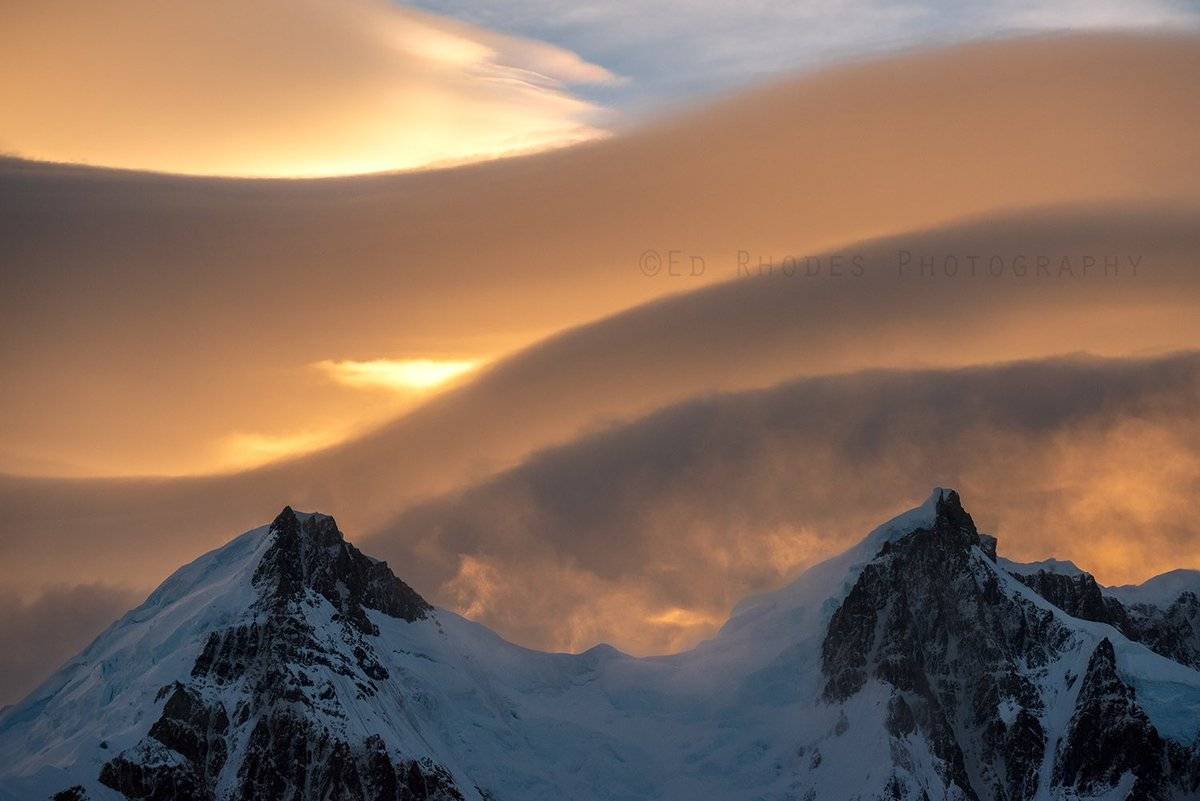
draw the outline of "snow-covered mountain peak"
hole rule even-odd
[[[722,629],[722,635],[728,635],[747,625],[758,626],[760,621],[782,616],[795,618],[798,609],[806,610],[805,618],[812,622],[814,610],[831,611],[830,602],[841,597],[849,590],[861,567],[876,557],[888,543],[904,538],[915,531],[935,528],[940,515],[959,521],[964,513],[958,493],[951,488],[935,487],[922,503],[891,518],[870,531],[864,538],[844,552],[811,567],[781,589],[747,598],[734,607],[730,619]]]
[[[861,559],[873,558],[886,543],[905,537],[915,531],[936,528],[940,517],[955,524],[947,525],[947,531],[962,523],[964,514],[970,520],[962,506],[959,494],[953,489],[936,486],[921,504],[890,519],[872,530],[865,538],[836,560],[848,555]]]
[[[1186,592],[1168,607],[1122,607],[1086,574],[1010,573],[995,553],[995,539],[979,533],[956,492],[938,487],[921,505],[890,520],[843,554],[810,569],[788,587],[743,606],[717,637],[688,652],[640,660],[603,645],[579,654],[548,654],[517,647],[477,624],[431,606],[387,568],[348,543],[331,516],[285,509],[270,523],[183,568],[27,699],[0,714],[0,801],[122,801],[536,801],[847,800],[1074,801],[1077,797],[1191,799],[1200,789],[1200,671],[1200,599]]]
[[[1200,570],[1188,569],[1176,569],[1151,578],[1139,585],[1125,585],[1106,588],[1107,592],[1127,604],[1147,604],[1165,607],[1185,593],[1200,594]]]
[[[426,601],[393,573],[386,563],[366,556],[345,540],[333,517],[320,514],[296,514],[290,506],[284,508],[269,527],[270,544],[255,571],[252,584],[273,603],[279,605],[300,600],[306,591],[313,591],[330,603],[338,613],[365,634],[374,634],[378,627],[368,619],[365,609],[371,609],[411,622],[426,616],[433,609]]]

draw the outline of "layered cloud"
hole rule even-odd
[[[199,473],[229,466],[226,442],[236,432],[282,439],[330,431],[357,431],[397,414],[398,394],[350,388],[310,366],[325,359],[365,363],[380,358],[496,357],[561,330],[602,318],[649,299],[736,278],[739,250],[755,265],[1016,209],[1037,224],[1043,207],[1098,202],[1144,205],[1200,205],[1200,113],[1194,90],[1200,75],[1200,39],[1108,36],[995,43],[847,67],[758,91],[653,127],[578,147],[440,171],[308,181],[247,181],[138,175],[0,162],[0,271],[0,363],[8,428],[0,445],[0,470],[80,475]],[[708,267],[702,276],[643,273],[637,259],[647,251],[701,256]],[[799,277],[782,296],[802,305],[836,287]],[[1122,322],[1091,338],[1073,338],[1070,347],[1116,352]],[[850,277],[841,288],[852,305],[870,303],[885,287]],[[1020,219],[983,246],[1060,247],[1026,241]],[[1134,326],[1133,340],[1161,332],[1168,348],[1193,342],[1158,325]],[[651,355],[674,343],[671,331],[654,329]],[[1054,352],[1032,347],[1005,354],[999,342],[989,359]],[[1126,253],[1149,237],[1132,244],[1110,236],[1106,247]],[[824,369],[844,369],[828,350]],[[593,389],[579,404],[607,401]],[[715,344],[728,356],[737,338]]]
[[[859,244],[853,248],[866,268],[861,276],[762,275],[667,298],[562,334],[501,362],[366,436],[319,453],[245,473],[180,480],[76,481],[0,478],[0,507],[7,511],[0,533],[0,580],[24,593],[63,574],[93,573],[146,587],[181,563],[275,513],[284,505],[336,514],[353,536],[372,530],[416,501],[472,484],[521,461],[531,452],[704,394],[766,387],[786,379],[876,368],[953,367],[1084,351],[1117,357],[1187,348],[1200,337],[1200,317],[1194,312],[1200,277],[1194,266],[1200,246],[1195,210],[1154,205],[1143,208],[1039,209]],[[1114,275],[1094,266],[1088,276],[1012,272],[1019,255],[1035,266],[1040,258],[1102,264],[1112,256],[1138,257],[1141,270]],[[967,256],[999,255],[1007,266],[1001,275],[965,272]],[[939,265],[935,274],[896,271],[896,255],[902,250]],[[963,273],[953,277],[942,272],[947,253],[964,259]],[[305,335],[314,327],[281,325],[283,333]],[[309,399],[285,394],[284,402],[303,403]]]
[[[568,84],[612,81],[611,73],[555,46],[494,33],[380,0],[284,0],[157,3],[150,0],[120,0],[110,3],[55,0],[4,4],[0,22],[0,151],[28,158],[184,173],[263,176],[339,174],[411,168],[479,159],[571,143],[596,136],[598,108],[569,94]]]

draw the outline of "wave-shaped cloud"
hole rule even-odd
[[[492,32],[380,0],[279,0],[186,2],[53,0],[41,3],[5,3],[0,21],[0,150],[27,158],[183,173],[260,176],[339,174],[411,168],[479,159],[570,143],[597,136],[599,108],[567,92],[568,84],[613,81],[610,72],[558,47]]]
[[[0,507],[7,511],[0,532],[0,580],[24,592],[62,573],[99,572],[115,581],[148,581],[288,505],[334,513],[354,537],[373,529],[415,502],[474,482],[516,463],[535,450],[576,438],[582,431],[634,418],[708,392],[761,388],[787,379],[881,367],[952,367],[1083,351],[1116,357],[1189,348],[1197,341],[1200,234],[1195,207],[1136,206],[1129,208],[1037,209],[856,245],[869,269],[860,277],[767,276],[746,278],[667,298],[561,334],[485,369],[473,380],[413,410],[397,421],[354,441],[295,460],[237,474],[174,480],[46,480],[0,477]],[[896,273],[894,259],[899,248],[921,254],[1000,254],[1076,258],[1133,255],[1142,260],[1141,272],[1117,276],[961,275],[955,278]]]
[[[399,393],[369,393],[332,381],[309,365],[326,360],[362,362],[402,358],[490,358],[649,299],[735,278],[735,255],[743,249],[753,265],[1008,210],[1087,202],[1200,204],[1199,38],[1088,37],[998,43],[920,54],[831,71],[750,93],[651,128],[578,147],[440,171],[308,181],[251,181],[136,174],[0,162],[0,271],[0,348],[9,430],[0,447],[0,470],[77,475],[196,473],[228,466],[227,437],[240,432],[294,443],[297,435],[332,430],[357,432],[398,415]],[[708,261],[704,276],[644,275],[637,261],[649,249],[701,255]],[[799,279],[795,302],[825,284]],[[1009,243],[1031,244],[1018,223],[1010,227]],[[1108,248],[1146,250],[1139,242],[1109,241]],[[78,465],[72,470],[30,464],[34,459]],[[846,293],[882,291],[859,280]]]

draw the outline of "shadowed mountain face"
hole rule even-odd
[[[1200,673],[1109,626],[1075,616],[1047,598],[1073,606],[1091,587],[1074,575],[1083,592],[1066,592],[1042,572],[1031,589],[1028,566],[999,561],[994,538],[980,534],[954,491],[936,489],[926,503],[884,524],[847,552],[810,570],[789,587],[744,603],[718,636],[693,651],[641,660],[604,647],[576,655],[539,653],[515,647],[477,625],[428,604],[387,568],[347,543],[331,517],[285,510],[272,522],[183,568],[28,698],[0,716],[0,800],[27,798],[282,801],[549,801],[553,799],[908,799],[1071,799],[1083,796],[1161,801],[1190,798],[1200,787]],[[1130,615],[1116,600],[1104,598],[1099,608]]]
[[[1200,669],[1200,601],[1192,589],[1179,592],[1164,608],[1150,603],[1135,603],[1127,606],[1115,597],[1106,594],[1090,574],[1064,575],[1043,570],[1017,577],[1050,602],[1079,618],[1109,624],[1130,638],[1143,643],[1156,652],[1194,668]]]
[[[873,678],[895,688],[888,709],[889,730],[898,737],[922,730],[948,776],[967,798],[1026,799],[1038,797],[1046,765],[1052,765],[1048,798],[1069,790],[1086,796],[1109,792],[1132,776],[1118,797],[1133,799],[1171,798],[1195,792],[1193,776],[1200,759],[1192,743],[1167,744],[1139,705],[1134,691],[1119,674],[1111,640],[1101,639],[1080,675],[1064,675],[1065,688],[1045,680],[1075,646],[1072,629],[1052,610],[1022,595],[1003,592],[997,572],[977,557],[995,562],[994,540],[983,540],[953,492],[938,502],[934,524],[886,545],[864,571],[831,619],[821,655],[828,679],[824,696],[835,701],[853,697]],[[1055,608],[1075,615],[1107,608],[1116,617],[1125,613],[1119,602],[1101,597],[1088,575],[1067,579],[1084,589],[1078,593],[1066,592],[1039,572],[1044,599],[1063,602]],[[1060,693],[1080,681],[1067,731],[1046,733],[1045,724]]]

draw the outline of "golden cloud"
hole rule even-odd
[[[488,158],[576,142],[602,134],[594,121],[600,109],[566,92],[566,84],[614,81],[610,72],[558,47],[502,35],[379,0],[274,0],[159,3],[141,0],[96,4],[73,0],[5,4],[0,21],[0,149],[27,158],[181,173],[258,176],[309,176],[405,169]]]
[[[349,433],[345,425],[323,430],[310,430],[279,434],[272,434],[253,432],[235,432],[222,439],[219,444],[218,469],[227,470],[245,469],[333,445],[345,438]]]

